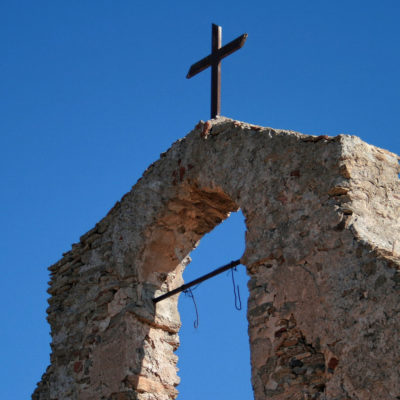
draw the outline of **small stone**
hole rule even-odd
[[[289,363],[290,368],[301,367],[305,364],[303,362],[295,358],[292,358]]]

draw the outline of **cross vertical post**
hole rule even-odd
[[[218,56],[218,51],[221,47],[222,41],[222,27],[212,23],[212,50],[211,83],[211,118],[213,119],[220,115],[221,93],[221,60]]]

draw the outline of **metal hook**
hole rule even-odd
[[[234,295],[235,303],[235,308],[240,311],[242,308],[240,293],[239,285],[237,285],[235,284],[234,271],[238,270],[237,269],[236,267],[231,269],[231,273],[233,286]],[[237,290],[237,294],[236,292]]]
[[[195,299],[192,291],[191,288],[187,288],[189,289],[184,290],[185,295],[191,297],[194,305],[196,315],[196,319],[193,324],[195,329],[197,329],[199,325],[199,318],[198,311]]]

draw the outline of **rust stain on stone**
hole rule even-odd
[[[182,183],[182,181],[183,179],[185,174],[186,168],[183,166],[182,165],[179,169],[179,178]]]
[[[328,364],[328,368],[333,371],[334,370],[335,370],[339,362],[339,360],[337,358],[333,357],[329,360]]]

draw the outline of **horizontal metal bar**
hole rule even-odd
[[[213,57],[214,59],[213,55],[209,55],[199,61],[191,66],[187,75],[186,78],[189,79],[194,76],[206,69],[212,65]]]
[[[219,49],[219,50],[202,59],[196,63],[191,66],[188,73],[186,77],[189,79],[194,76],[211,66],[214,61],[217,62],[243,47],[248,36],[246,33],[235,39]]]
[[[213,277],[223,272],[233,268],[240,264],[240,259],[230,262],[230,263],[218,268],[215,270],[186,284],[183,285],[158,297],[153,299],[153,302],[156,303],[176,294],[185,290],[204,281]]]
[[[216,55],[218,59],[222,59],[221,60],[229,55],[243,47],[245,43],[248,36],[248,35],[249,34],[245,33],[230,42],[219,49]]]

